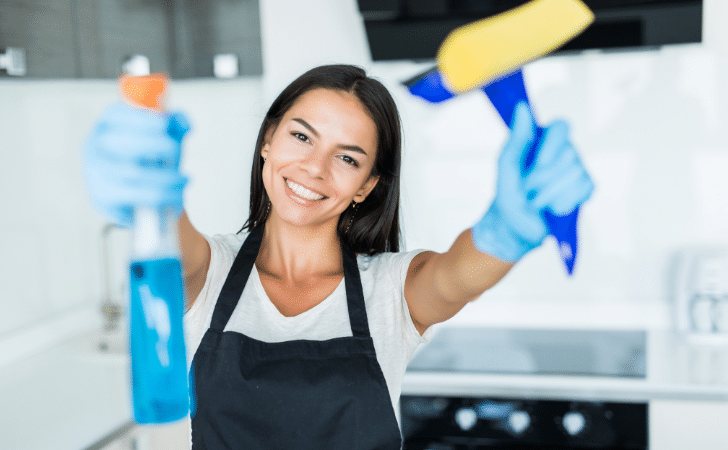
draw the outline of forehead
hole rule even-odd
[[[308,91],[301,95],[293,104],[284,116],[293,117],[300,117],[300,115],[315,116],[345,116],[367,122],[374,127],[376,126],[370,116],[369,112],[359,99],[353,94],[345,91],[322,88],[316,88]]]

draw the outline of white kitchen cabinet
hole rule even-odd
[[[725,450],[728,446],[728,402],[654,400],[649,403],[649,436],[650,450],[684,450],[689,449],[712,450]]]
[[[184,450],[190,448],[189,419],[184,419],[170,424],[156,425],[146,425],[138,427],[137,432],[137,442],[135,450],[156,450],[165,449]]]
[[[90,450],[183,450],[190,449],[189,420],[184,419],[169,424],[151,425],[138,425],[117,437],[105,445],[99,447],[93,446]]]

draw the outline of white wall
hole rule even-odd
[[[368,67],[371,63],[371,58],[362,20],[359,14],[356,0],[318,0],[314,2],[302,2],[295,0],[260,0],[261,40],[263,63],[264,98],[268,104],[292,81],[308,69],[325,64],[355,64]]]
[[[0,277],[4,313],[0,316],[0,337],[34,322],[50,318],[60,310],[73,309],[98,297],[101,274],[97,267],[100,257],[97,239],[100,235],[101,221],[94,215],[83,194],[81,175],[80,142],[98,108],[113,98],[114,92],[106,93],[99,83],[84,83],[61,81],[32,81],[3,79],[0,83],[0,152],[2,159],[0,166],[0,185],[2,189],[2,229],[0,240],[4,255]]]

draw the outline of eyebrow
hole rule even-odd
[[[292,120],[299,123],[310,131],[315,137],[320,138],[320,134],[309,124],[304,120],[300,118],[293,118]],[[347,150],[363,154],[363,155],[368,156],[368,155],[361,147],[354,145],[350,145],[340,144],[336,146],[338,147]]]

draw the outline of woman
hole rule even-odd
[[[430,326],[448,319],[500,280],[527,251],[539,245],[547,233],[539,212],[545,206],[562,215],[589,197],[593,186],[567,136],[566,125],[557,122],[548,129],[534,167],[524,178],[519,167],[534,135],[534,122],[523,105],[516,110],[514,131],[499,160],[497,194],[489,210],[475,226],[463,232],[445,254],[428,251],[399,252],[400,123],[395,103],[384,87],[358,67],[337,65],[314,68],[293,82],[276,98],[261,125],[253,160],[249,219],[237,235],[207,237],[196,231],[183,212],[180,218],[180,237],[188,308],[185,314],[186,342],[195,377],[197,409],[192,421],[193,449],[243,448],[394,449],[402,445],[395,413],[405,368],[418,344],[428,341]],[[109,110],[88,140],[85,162],[87,185],[95,206],[119,224],[129,224],[131,204],[174,205],[181,213],[185,178],[174,168],[140,167],[140,160],[157,157],[179,159],[181,138],[189,128],[183,115],[159,116],[119,105]]]

